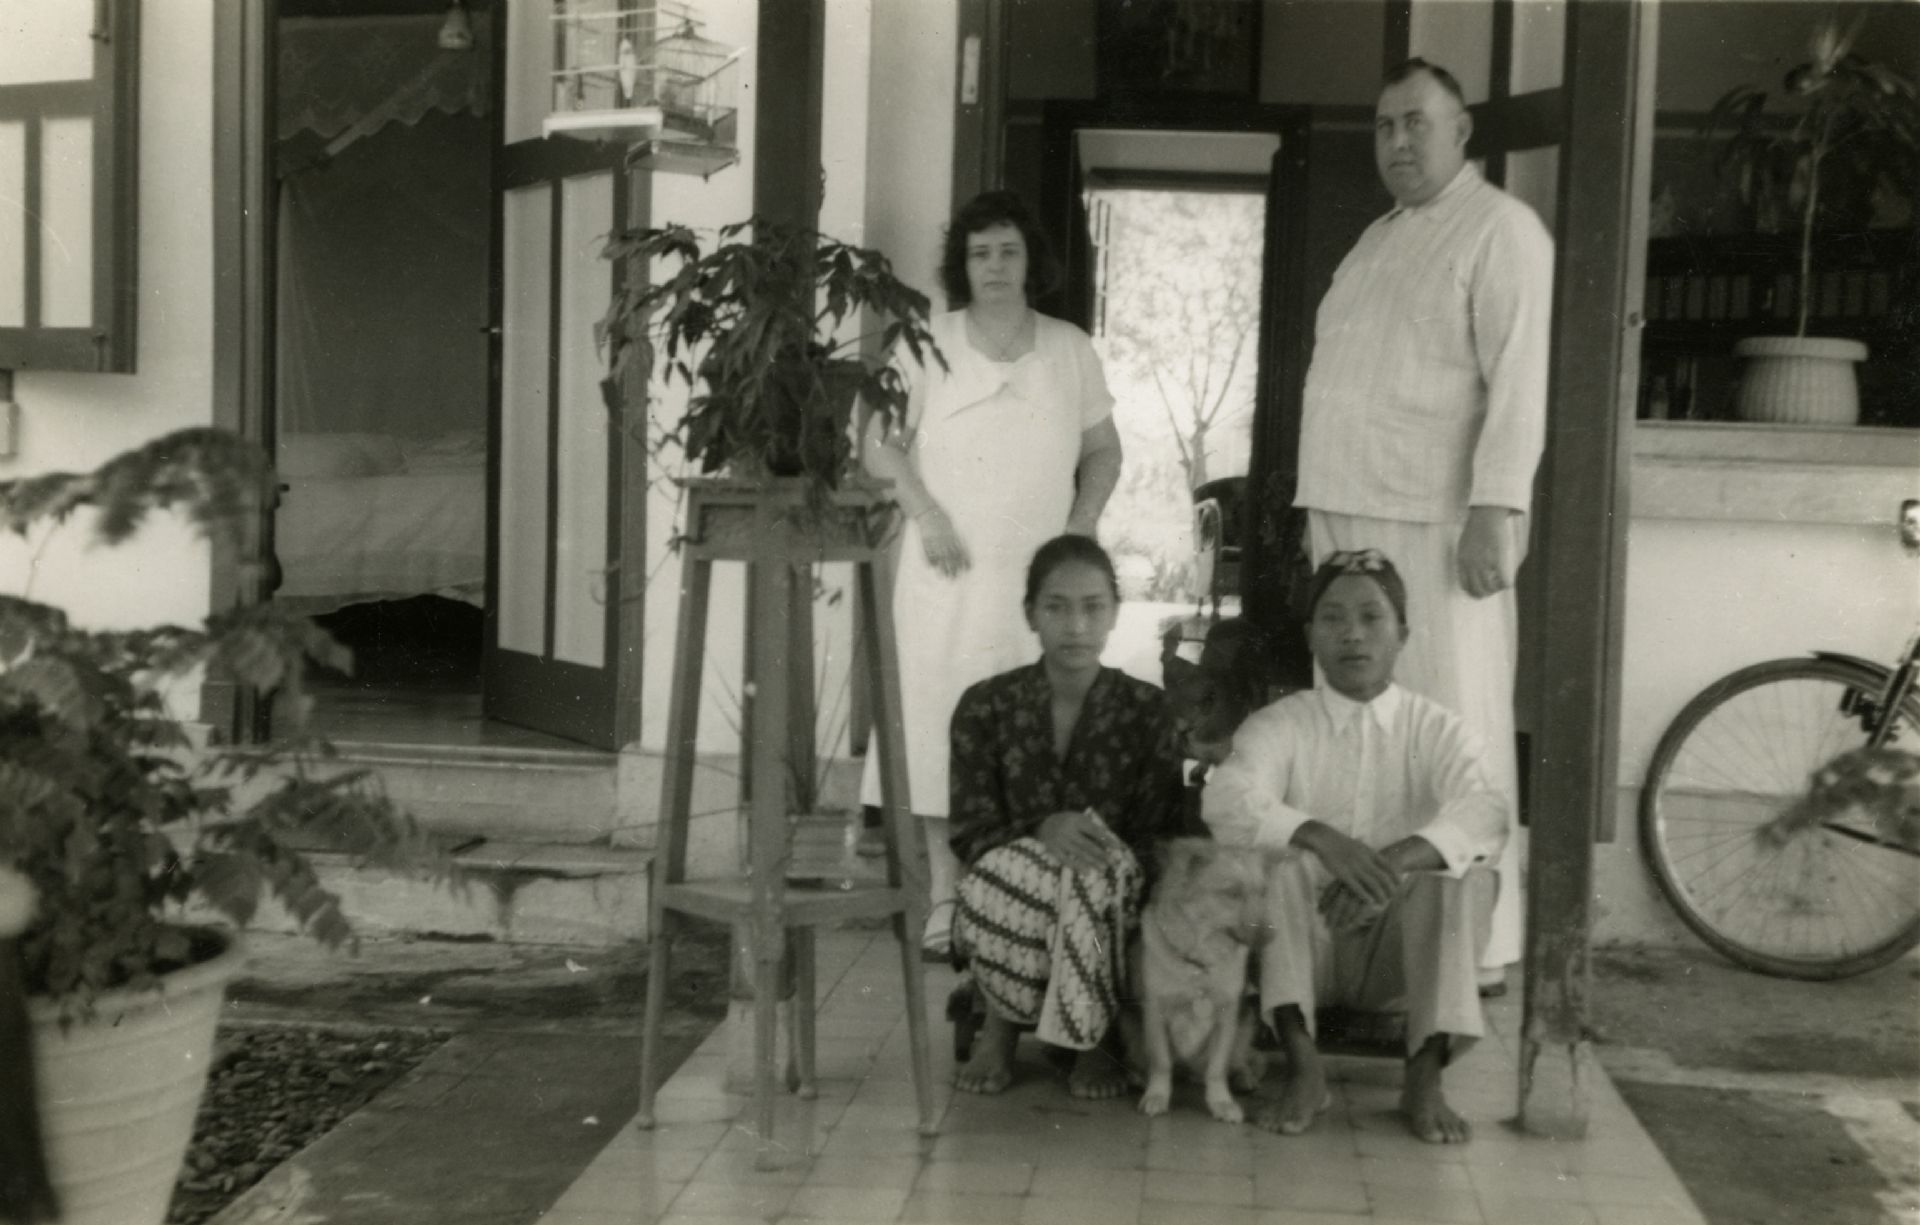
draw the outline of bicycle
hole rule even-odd
[[[1641,844],[1661,891],[1690,929],[1718,952],[1744,967],[1775,976],[1821,981],[1849,977],[1886,965],[1920,944],[1920,690],[1920,630],[1892,666],[1832,651],[1753,664],[1723,677],[1695,696],[1666,729],[1654,754],[1638,809]],[[1903,506],[1903,540],[1910,554],[1920,554],[1920,515]]]

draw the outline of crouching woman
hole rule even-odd
[[[1074,1097],[1115,1097],[1128,1091],[1123,1066],[1102,1048],[1119,1010],[1123,949],[1138,918],[1149,848],[1161,839],[1204,830],[1187,827],[1179,750],[1162,690],[1099,663],[1117,618],[1119,597],[1112,561],[1090,538],[1067,535],[1043,544],[1029,565],[1023,607],[1042,648],[1040,661],[975,683],[958,702],[951,726],[951,846],[963,867],[954,941],[986,1003],[985,1024],[955,1082],[962,1091],[996,1094],[1010,1083],[1018,1027],[1032,1026],[1042,1041],[1079,1052],[1068,1080]]]

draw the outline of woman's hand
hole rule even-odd
[[[1104,868],[1112,851],[1122,847],[1120,840],[1091,809],[1078,812],[1062,811],[1051,814],[1041,824],[1035,836],[1068,868],[1078,871],[1096,871]]]
[[[964,541],[943,509],[936,504],[931,503],[916,516],[927,562],[943,575],[954,577],[966,571],[970,566],[970,555]]]

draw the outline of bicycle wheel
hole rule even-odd
[[[1683,709],[1658,744],[1640,802],[1641,845],[1663,893],[1690,928],[1716,950],[1745,967],[1776,976],[1823,981],[1858,974],[1893,961],[1920,942],[1920,853],[1885,840],[1864,815],[1855,813],[1781,841],[1761,836],[1763,827],[1807,790],[1811,773],[1839,754],[1867,744],[1870,707],[1884,686],[1887,673],[1836,660],[1809,658],[1765,662],[1737,671],[1701,692]],[[1885,747],[1920,753],[1920,700],[1909,694]]]

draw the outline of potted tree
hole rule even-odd
[[[721,227],[709,245],[690,227],[676,225],[618,232],[604,249],[607,257],[652,277],[633,276],[614,296],[596,334],[609,351],[608,403],[615,411],[650,382],[687,389],[685,408],[667,423],[626,411],[621,419],[645,424],[649,453],[677,452],[698,475],[682,483],[688,493],[681,539],[697,542],[697,557],[805,570],[824,558],[870,557],[892,529],[892,504],[885,490],[859,477],[854,463],[861,407],[893,423],[904,421],[909,390],[893,358],[946,364],[928,330],[929,300],[895,276],[886,255],[837,241],[810,228],[756,218]],[[819,813],[821,781],[813,748],[813,696],[809,685],[793,685],[784,719],[798,735],[784,746],[753,738],[752,754],[782,756],[784,830],[770,838],[761,812],[743,820],[741,852],[748,864],[778,837],[779,876],[814,876],[818,867],[795,864],[794,831],[807,816],[847,822],[847,814]],[[811,605],[804,597],[778,611],[757,602],[751,639],[811,643]],[[745,951],[752,943],[738,931],[733,1033],[751,1035]],[[699,661],[676,658],[675,674],[696,677],[691,694],[676,686],[674,702],[696,710]],[[664,856],[655,860],[655,896],[679,880]],[[698,651],[704,628],[676,641],[676,656]],[[662,825],[676,821],[672,795],[662,798]],[[752,1061],[735,1061],[742,1076]],[[818,879],[847,880],[830,871]]]
[[[348,665],[347,653],[316,627],[269,604],[214,614],[204,626],[105,631],[80,628],[60,609],[20,596],[0,596],[0,998],[0,1027],[11,1063],[1,1060],[0,1167],[0,1219],[48,1220],[58,1201],[64,1222],[161,1222],[192,1130],[225,982],[239,969],[243,952],[235,931],[270,893],[306,932],[332,947],[351,939],[349,923],[298,847],[319,836],[369,864],[450,876],[445,853],[365,772],[324,773],[310,767],[327,746],[294,733],[272,747],[195,747],[165,698],[165,686],[204,667],[275,694],[276,709],[296,727],[308,704],[301,683],[306,660]],[[190,429],[159,438],[84,474],[57,473],[0,483],[0,521],[17,533],[81,518],[98,544],[122,544],[154,512],[171,508],[209,534],[231,527],[272,493],[272,473],[259,450],[220,430]]]
[[[1920,180],[1920,106],[1914,82],[1890,66],[1867,59],[1853,50],[1866,15],[1862,12],[1846,25],[1837,10],[1813,29],[1807,60],[1788,71],[1778,92],[1792,118],[1767,109],[1773,93],[1757,85],[1740,85],[1719,98],[1710,116],[1710,130],[1730,131],[1720,163],[1762,229],[1790,226],[1798,238],[1796,331],[1793,335],[1752,337],[1739,342],[1734,352],[1748,361],[1739,396],[1742,415],[1750,420],[1852,425],[1860,409],[1854,366],[1868,356],[1866,346],[1853,339],[1806,336],[1822,236],[1865,228],[1878,198],[1898,202],[1911,212],[1915,182]]]
[[[843,243],[811,230],[754,218],[719,228],[717,243],[704,252],[697,232],[681,225],[617,232],[607,244],[606,256],[635,269],[669,265],[667,274],[626,286],[615,294],[596,332],[609,351],[610,373],[604,390],[616,409],[629,388],[657,376],[669,386],[678,381],[691,392],[682,416],[647,440],[652,450],[676,446],[703,475],[725,473],[739,479],[796,478],[817,504],[852,470],[855,402],[897,421],[905,414],[907,388],[889,360],[902,343],[916,360],[943,360],[927,329],[929,299],[895,277],[886,255]],[[843,339],[842,323],[866,311],[877,322],[878,332]]]

